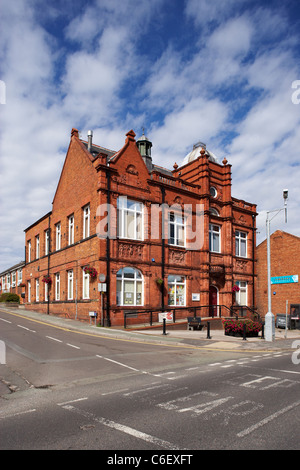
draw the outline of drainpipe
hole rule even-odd
[[[253,310],[255,307],[255,244],[254,246],[255,238],[255,216],[253,213],[252,218],[252,235],[253,239],[252,246],[252,252],[253,270],[252,276],[253,278],[253,285],[252,290],[253,300],[252,305],[253,303]]]
[[[107,268],[106,279],[106,314],[106,318],[105,320],[106,326],[110,327],[111,326],[110,317],[110,226],[111,222],[110,205],[110,170],[109,167],[106,171],[107,183],[107,199],[108,221],[108,231],[106,241],[106,264]]]
[[[51,241],[51,235],[50,237],[51,232],[50,225],[51,218],[49,215],[48,230],[48,268],[47,273],[49,278],[50,274],[50,259]],[[47,292],[47,313],[49,316],[50,306],[50,292],[49,285],[48,283]]]
[[[165,223],[164,225],[165,219],[165,213],[164,209],[165,199],[165,189],[162,185],[161,187],[162,199],[162,261],[161,272],[163,283],[162,282],[161,305],[162,310],[163,312],[165,308],[164,301],[164,287],[165,279],[164,281],[165,271]]]

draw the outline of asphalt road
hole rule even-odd
[[[0,311],[0,339],[6,343],[6,365],[0,365],[2,384],[0,403],[1,436],[0,449],[71,449],[108,450],[103,455],[105,459],[123,457],[113,452],[130,451],[137,460],[140,451],[150,451],[150,463],[157,465],[167,462],[152,462],[153,455],[186,456],[194,456],[196,450],[225,449],[299,449],[300,399],[300,369],[292,350],[249,351],[208,349],[191,345],[155,342],[151,339],[141,342],[138,338],[122,339],[67,330]],[[184,461],[168,463],[193,464],[193,457],[186,457]],[[136,460],[129,463],[137,467],[146,462]],[[13,390],[13,380],[17,384]]]

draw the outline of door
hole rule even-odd
[[[218,289],[214,286],[210,286],[209,291],[209,314],[212,318],[213,317],[217,316],[218,294]]]

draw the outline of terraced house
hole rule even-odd
[[[144,134],[137,141],[132,130],[127,133],[124,146],[118,151],[113,151],[94,144],[90,130],[87,140],[80,139],[78,129],[72,129],[70,143],[50,211],[25,230],[26,246],[26,262],[24,279],[26,287],[26,302],[31,308],[40,311],[89,321],[90,312],[96,312],[103,325],[123,325],[125,314],[129,312],[137,323],[143,313],[173,310],[177,318],[185,318],[193,312],[200,316],[227,316],[232,304],[255,308],[255,231],[256,205],[231,197],[231,166],[225,158],[221,164],[202,142],[197,143],[179,166],[175,162],[172,170],[155,165],[152,160],[152,144]]]

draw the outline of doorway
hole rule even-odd
[[[213,286],[210,286],[209,291],[209,316],[212,317],[216,317],[218,314],[218,291],[217,287]]]

